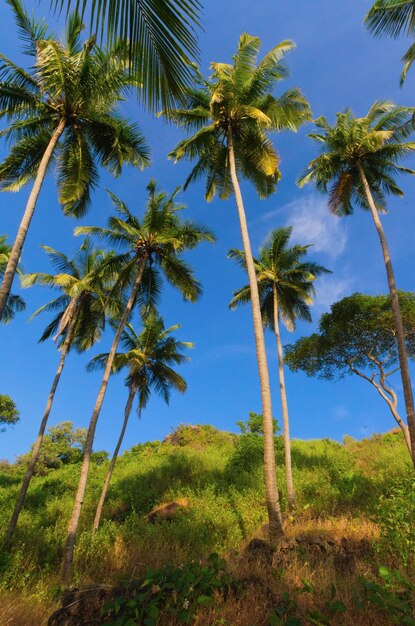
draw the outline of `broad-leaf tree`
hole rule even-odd
[[[0,432],[4,432],[6,426],[15,425],[20,419],[20,414],[14,401],[10,396],[4,394],[0,394]]]
[[[377,36],[385,35],[397,38],[401,35],[405,35],[413,37],[415,33],[415,0],[377,0],[374,4],[365,18],[365,22],[370,32]],[[404,55],[402,60],[404,64],[401,75],[400,81],[402,86],[405,81],[408,72],[415,60],[415,43],[413,43]]]
[[[398,413],[398,397],[390,377],[399,370],[399,358],[395,336],[396,332],[390,304],[390,296],[372,296],[356,293],[332,305],[330,313],[324,314],[320,319],[318,332],[299,340],[285,349],[285,362],[294,371],[302,370],[309,376],[315,376],[327,380],[339,380],[348,375],[355,374],[372,385],[386,403],[392,415],[403,433],[409,453],[412,457],[412,448],[408,428]],[[399,292],[405,336],[405,342],[408,354],[411,358],[415,358],[415,294]]]
[[[68,579],[72,572],[75,541],[85,493],[96,426],[100,414],[119,341],[136,303],[140,304],[144,284],[143,279],[147,278],[152,285],[160,286],[163,277],[183,294],[184,299],[195,302],[202,291],[191,269],[184,261],[182,257],[183,252],[194,248],[204,241],[214,242],[214,237],[210,231],[193,221],[181,219],[180,212],[184,208],[175,201],[179,188],[171,195],[158,189],[154,180],[148,184],[148,199],[142,218],[131,212],[123,202],[111,194],[118,214],[110,217],[107,228],[95,227],[80,227],[75,230],[77,234],[94,235],[107,242],[122,249],[119,255],[111,259],[107,267],[111,269],[115,282],[113,293],[128,291],[128,300],[120,320],[106,361],[102,380],[89,424],[81,473],[72,513],[70,518],[62,568],[63,579]]]
[[[119,44],[119,40],[128,43],[123,52],[127,57],[133,71],[140,77],[141,87],[139,94],[145,105],[151,110],[155,110],[160,104],[164,107],[172,105],[177,98],[181,98],[186,87],[192,84],[194,79],[194,62],[198,57],[198,47],[197,30],[200,25],[200,17],[202,6],[199,0],[51,0],[52,4],[60,9],[66,7],[67,11],[74,6],[83,13],[90,10],[91,16],[91,27],[94,31],[106,36],[110,46]]]
[[[126,382],[128,390],[128,397],[124,413],[124,419],[120,435],[111,460],[94,518],[93,530],[98,529],[103,508],[119,451],[123,440],[134,401],[138,397],[138,414],[140,418],[142,410],[146,407],[152,392],[159,394],[168,405],[172,388],[182,393],[187,389],[186,381],[171,367],[180,365],[189,358],[183,353],[186,349],[194,347],[192,343],[176,340],[172,334],[181,325],[175,325],[165,330],[163,319],[155,313],[150,313],[143,321],[143,329],[138,335],[131,325],[127,325],[121,338],[121,343],[125,351],[116,353],[113,362],[113,372],[118,372],[124,369],[128,371]],[[89,371],[104,367],[109,354],[100,354],[93,359],[88,366]]]
[[[130,89],[138,84],[115,54],[98,48],[94,36],[82,43],[81,36],[83,25],[77,14],[70,16],[63,43],[49,33],[44,23],[30,18],[18,0],[7,0],[13,9],[25,51],[33,57],[33,66],[27,70],[0,54],[0,119],[6,119],[9,125],[0,133],[11,146],[8,156],[0,164],[0,189],[4,191],[17,191],[29,182],[33,184],[4,275],[0,291],[0,319],[3,314],[23,247],[45,177],[52,164],[56,165],[59,200],[65,214],[79,217],[85,214],[90,204],[92,192],[99,180],[99,166],[103,167],[116,177],[126,163],[143,168],[149,163],[149,151],[137,124],[131,124],[119,114],[118,106]]]
[[[308,170],[299,180],[300,186],[313,181],[319,190],[329,193],[329,208],[336,215],[347,216],[352,214],[356,206],[370,211],[380,242],[385,265],[395,326],[402,382],[414,463],[415,465],[415,422],[414,403],[405,342],[405,336],[395,278],[389,248],[379,214],[386,211],[386,195],[403,196],[403,192],[395,180],[396,175],[403,173],[415,174],[413,170],[399,164],[401,160],[415,151],[415,142],[405,141],[413,129],[411,117],[413,110],[396,106],[392,102],[378,101],[371,107],[366,116],[359,118],[354,117],[350,110],[337,114],[337,121],[332,127],[323,116],[315,121],[319,131],[309,135],[321,145],[322,154],[309,163]]]
[[[16,314],[16,313],[26,310],[26,304],[22,297],[16,294],[10,293],[4,310],[0,320],[1,323],[6,324],[13,320]],[[0,236],[0,280],[3,280],[4,273],[11,254],[11,247],[6,242],[6,236]],[[21,275],[21,271],[17,265],[16,272]]]
[[[196,162],[186,182],[186,186],[202,176],[206,177],[206,199],[211,200],[217,191],[222,199],[234,193],[236,202],[252,298],[252,308],[264,423],[264,469],[266,497],[271,538],[277,538],[283,531],[276,478],[271,397],[268,370],[255,270],[239,178],[246,178],[253,183],[260,197],[265,198],[274,191],[280,176],[278,155],[269,138],[271,131],[295,130],[310,118],[310,108],[300,91],[294,87],[276,98],[273,94],[275,84],[287,76],[287,70],[282,61],[286,53],[293,49],[294,45],[291,41],[283,41],[257,62],[261,39],[243,33],[240,38],[237,51],[232,64],[211,63],[212,74],[208,82],[200,78],[200,88],[189,90],[184,108],[168,113],[169,118],[189,132],[195,132],[190,137],[180,142],[170,155],[175,161],[184,159]]]
[[[86,239],[73,259],[69,259],[66,255],[47,246],[43,246],[58,274],[39,273],[26,274],[22,280],[23,286],[39,285],[58,290],[60,295],[37,310],[32,316],[36,316],[43,312],[52,312],[54,316],[39,340],[43,342],[55,334],[54,340],[58,342],[60,356],[58,365],[39,427],[37,438],[32,448],[23,480],[5,536],[5,545],[9,545],[15,530],[19,516],[25,501],[26,495],[37,464],[46,427],[50,414],[58,385],[63,371],[67,355],[73,346],[80,352],[90,348],[100,337],[105,324],[107,286],[103,277],[103,270],[110,255],[99,250],[92,249],[90,242]]]
[[[294,331],[297,319],[311,321],[311,315],[309,307],[313,302],[315,291],[315,280],[319,276],[329,271],[315,262],[304,260],[310,245],[296,245],[288,247],[293,228],[287,227],[273,230],[260,250],[258,258],[253,258],[257,278],[261,313],[264,326],[274,330],[277,347],[279,379],[283,427],[288,504],[292,509],[295,504],[295,495],[292,471],[288,405],[285,382],[283,352],[279,324],[280,319],[289,331]],[[251,290],[249,284],[235,292],[229,307],[234,308],[239,305],[251,302]],[[240,250],[231,250],[229,256],[234,259],[246,270],[245,254]]]

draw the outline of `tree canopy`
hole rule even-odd
[[[316,376],[328,380],[342,378],[346,375],[353,373],[353,368],[377,371],[380,363],[385,370],[395,368],[398,362],[398,355],[394,322],[390,304],[390,297],[385,295],[372,296],[356,293],[332,305],[330,313],[323,314],[319,323],[319,332],[300,339],[294,344],[285,347],[285,363],[294,371],[303,370],[308,376]],[[415,293],[399,292],[399,298],[405,331],[406,346],[409,358],[415,358]]]

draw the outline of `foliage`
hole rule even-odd
[[[413,36],[415,31],[415,4],[414,0],[376,0],[366,17],[365,22],[370,32],[376,35],[389,35],[395,38],[401,35],[406,35]],[[407,74],[415,59],[415,44],[412,44],[403,57],[404,64],[401,75],[401,87],[405,81]]]
[[[381,617],[388,620],[387,624],[398,624],[402,626],[415,626],[412,599],[414,587],[398,570],[389,571],[385,566],[380,566],[379,571],[380,582],[376,582],[366,576],[361,577],[358,586],[352,590],[355,600],[356,607],[359,612],[371,605],[378,610]],[[280,604],[271,615],[269,621],[269,626],[304,626],[309,623],[318,626],[333,626],[338,623],[341,616],[347,614],[348,608],[338,597],[338,590],[333,582],[331,586],[331,597],[324,604],[321,609],[307,608],[304,614],[299,605],[299,599],[306,594],[318,598],[320,591],[309,582],[304,580],[301,587],[297,587],[291,593],[285,592]]]
[[[48,469],[55,469],[66,464],[79,463],[82,458],[82,453],[86,437],[86,428],[77,428],[74,430],[72,422],[68,421],[59,424],[48,429],[48,433],[44,436],[36,467],[36,472],[41,473]],[[30,458],[31,452],[23,455],[18,458],[18,463],[23,465],[27,463]]]
[[[122,304],[114,297],[108,298],[112,278],[112,274],[107,271],[107,263],[113,258],[113,253],[107,253],[103,250],[94,249],[88,237],[79,248],[72,259],[60,252],[48,246],[42,246],[49,258],[57,273],[51,274],[40,272],[25,274],[22,280],[22,286],[27,287],[37,285],[58,290],[60,295],[38,309],[31,317],[35,317],[43,312],[54,312],[54,317],[45,329],[40,339],[41,343],[55,334],[54,339],[65,337],[71,333],[70,346],[74,346],[79,353],[88,349],[100,339],[106,323],[106,314],[111,318],[117,318]]]
[[[269,620],[269,626],[301,626],[306,623],[297,616],[299,612],[298,600],[303,594],[318,595],[318,590],[308,581],[303,580],[301,587],[297,587],[291,594],[284,592],[281,604],[275,610]],[[329,626],[333,623],[332,620],[336,621],[340,615],[345,613],[347,609],[346,605],[338,599],[336,585],[333,583],[331,587],[331,596],[330,600],[325,602],[323,610],[307,609],[307,622],[316,626]]]
[[[117,372],[124,368],[128,369],[126,384],[138,397],[138,405],[139,415],[146,406],[152,389],[163,398],[165,402],[169,403],[171,387],[182,393],[188,388],[185,380],[170,365],[179,365],[189,360],[187,356],[183,354],[183,350],[194,347],[192,343],[176,340],[172,334],[181,325],[176,325],[166,329],[163,320],[158,314],[152,312],[143,319],[143,328],[139,336],[131,325],[127,326],[121,338],[121,342],[126,352],[119,352],[114,355],[113,372]],[[96,355],[88,365],[88,369],[104,368],[108,357],[108,353]]]
[[[364,606],[364,602],[369,602],[379,608],[382,615],[391,619],[391,623],[403,626],[415,626],[414,608],[413,603],[414,586],[397,570],[390,570],[383,565],[379,569],[380,583],[373,582],[363,578],[364,591],[360,606]]]
[[[1,323],[5,324],[14,319],[16,313],[26,310],[26,304],[22,297],[16,294],[9,294],[6,306],[1,317]],[[0,236],[0,281],[3,279],[4,273],[10,256],[11,248],[6,242],[6,236]],[[17,272],[21,276],[21,268],[18,267]]]
[[[250,412],[248,418],[246,422],[242,421],[235,422],[240,429],[243,434],[249,433],[258,434],[263,434],[263,419],[262,415],[254,412]],[[279,429],[277,420],[273,418],[274,429],[273,431],[275,435]]]
[[[58,174],[59,200],[65,213],[79,217],[88,210],[93,189],[97,186],[99,178],[98,164],[118,177],[125,162],[141,168],[149,164],[148,147],[136,124],[131,124],[119,114],[118,106],[130,89],[138,84],[122,60],[113,52],[99,49],[93,36],[82,43],[81,34],[84,27],[77,12],[68,18],[65,37],[62,42],[49,33],[44,21],[34,21],[23,8],[19,0],[9,0],[24,47],[24,51],[34,57],[32,67],[27,70],[16,65],[4,55],[0,55],[0,118],[9,120],[10,124],[1,134],[12,145],[9,154],[0,165],[1,189],[16,191],[36,176],[42,158],[53,134],[60,124],[64,124],[64,131],[52,157],[56,162]]]
[[[20,414],[17,408],[15,403],[10,396],[6,395],[0,395],[0,424],[7,426],[16,424],[20,419]],[[4,432],[6,428],[0,428],[0,432]]]
[[[403,173],[415,174],[415,171],[398,163],[415,150],[415,143],[406,141],[407,137],[413,132],[412,117],[412,109],[398,106],[386,101],[376,101],[364,117],[354,117],[350,109],[336,115],[336,122],[331,126],[325,117],[321,117],[316,120],[317,131],[308,135],[319,144],[322,154],[310,162],[307,171],[297,180],[300,187],[312,181],[321,192],[329,191],[329,208],[335,214],[341,216],[351,215],[356,206],[369,209],[360,168],[362,168],[378,210],[385,211],[386,195],[402,197],[403,193],[395,179],[396,175]]]
[[[377,371],[376,362],[380,362],[385,370],[395,367],[398,361],[398,354],[393,316],[391,308],[390,296],[372,296],[356,293],[332,305],[330,313],[323,314],[319,322],[319,332],[299,340],[294,344],[287,346],[285,352],[285,362],[294,371],[303,370],[308,376],[318,376],[325,379],[341,378],[353,372],[351,367]],[[415,294],[411,293],[399,292],[399,297],[406,338],[406,346],[410,357],[415,358]]]
[[[275,316],[274,289],[276,296],[277,314],[289,330],[294,330],[296,319],[311,321],[311,314],[308,306],[313,303],[315,292],[314,281],[321,275],[330,271],[315,262],[303,260],[310,246],[306,245],[295,245],[288,248],[289,240],[292,234],[292,228],[286,227],[275,229],[271,232],[260,249],[258,258],[254,260],[259,292],[262,317],[264,325],[275,330]],[[230,309],[251,301],[251,292],[249,284],[236,291],[230,304]],[[240,250],[233,250],[229,251],[229,256],[235,260],[246,270],[245,254]]]
[[[381,544],[380,549],[393,558],[393,554],[399,554],[402,561],[406,566],[415,564],[415,538],[413,530],[413,522],[415,514],[415,479],[411,478],[399,479],[394,482],[386,493],[380,496],[375,512],[375,518],[380,528]]]
[[[292,41],[284,41],[276,46],[257,63],[261,40],[244,32],[239,39],[237,54],[233,58],[233,64],[211,63],[212,74],[208,82],[200,76],[198,87],[188,90],[183,108],[165,112],[168,118],[189,132],[195,131],[194,135],[180,142],[169,156],[176,161],[184,159],[196,162],[184,186],[202,177],[206,177],[206,199],[211,200],[217,191],[222,199],[232,194],[228,154],[230,137],[232,137],[236,163],[240,174],[254,184],[260,197],[267,197],[273,192],[280,177],[279,158],[269,138],[269,132],[287,130],[296,131],[302,124],[311,119],[310,107],[299,89],[293,87],[276,98],[272,94],[275,84],[288,76],[287,69],[283,63],[284,56],[295,47]]]
[[[156,0],[148,0],[130,3],[125,0],[111,0],[107,2],[100,1],[91,3],[91,27],[108,36],[110,44],[118,44],[120,39],[129,43],[127,55],[134,71],[143,83],[140,95],[148,107],[152,110],[161,102],[165,107],[173,102],[175,96],[181,96],[185,87],[193,78],[193,66],[188,57],[197,57],[198,53],[195,27],[199,25],[199,18],[201,7],[199,0],[173,0],[167,3]],[[53,0],[54,5],[61,8],[65,5],[69,11],[75,0]],[[84,12],[88,5],[88,0],[78,0],[75,5]]]
[[[118,215],[109,217],[107,228],[86,226],[75,229],[75,234],[94,235],[123,251],[115,256],[108,265],[114,276],[114,285],[110,295],[117,295],[133,283],[143,263],[145,267],[140,287],[140,292],[137,300],[144,308],[144,313],[157,304],[164,276],[170,284],[180,290],[186,300],[195,301],[201,293],[201,288],[190,267],[182,258],[182,253],[186,250],[193,249],[205,241],[214,242],[215,238],[211,232],[194,221],[181,219],[178,214],[185,208],[175,200],[181,188],[177,188],[172,194],[160,190],[155,181],[151,180],[147,187],[148,195],[143,218],[131,212],[125,204],[113,194],[110,195]]]
[[[149,570],[145,575],[144,580],[137,590],[137,594],[128,599],[119,598],[104,607],[104,616],[114,617],[108,624],[112,626],[125,626],[139,623],[148,626],[156,626],[160,613],[173,616],[183,623],[192,623],[194,619],[194,613],[197,608],[213,606],[214,601],[213,594],[217,591],[225,591],[230,583],[230,578],[226,571],[226,563],[216,554],[211,554],[206,566],[199,563],[190,563],[178,568],[169,565],[160,570]]]

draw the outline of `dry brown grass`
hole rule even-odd
[[[14,592],[0,594],[0,626],[46,626],[48,618],[57,607],[57,603],[47,600],[40,600],[36,598]]]

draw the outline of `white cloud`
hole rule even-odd
[[[277,217],[285,216],[285,225],[294,227],[292,239],[295,243],[306,244],[313,244],[313,252],[323,252],[333,259],[339,256],[344,252],[348,238],[348,232],[345,220],[331,214],[327,206],[327,200],[324,196],[309,194],[291,202],[283,207],[266,213],[260,218],[259,222],[268,224]]]
[[[315,306],[319,306],[327,309],[330,305],[344,297],[351,294],[354,281],[353,276],[340,276],[336,273],[319,278],[316,287],[317,292],[315,299]]]

